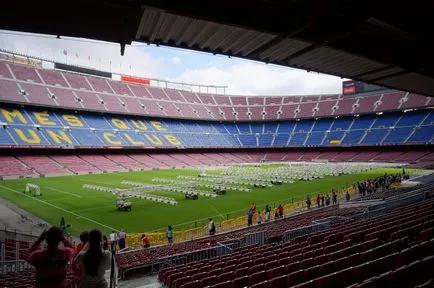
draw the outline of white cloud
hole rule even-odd
[[[337,77],[301,70],[261,64],[248,61],[240,61],[228,67],[223,67],[214,63],[214,66],[198,69],[190,69],[185,71],[178,77],[171,80],[175,81],[205,85],[210,84],[228,86],[226,94],[263,95],[319,94],[340,93],[343,80]]]
[[[177,64],[181,64],[182,63],[180,57],[176,56],[174,56],[171,58],[172,62],[172,63]]]
[[[165,79],[178,82],[206,85],[217,85],[228,86],[226,93],[231,94],[254,95],[280,95],[340,93],[343,80],[337,77],[314,73],[309,73],[303,70],[294,69],[244,60],[234,59],[227,59],[226,57],[171,48],[157,48],[139,43],[126,46],[125,56],[120,56],[120,49],[119,44],[96,41],[78,38],[67,38],[57,39],[53,36],[27,34],[0,30],[0,47],[4,49],[63,62],[74,65],[86,66],[116,73],[129,74],[157,79]],[[168,75],[179,75],[168,79]],[[67,57],[62,53],[67,49]]]
[[[79,38],[69,38],[63,37],[57,40],[55,36],[38,35],[6,31],[0,34],[0,38],[1,48],[16,52],[47,59],[70,64],[84,66],[114,72],[112,73],[131,74],[146,77],[154,77],[152,78],[164,77],[162,73],[164,66],[164,57],[153,57],[147,50],[147,46],[133,46],[127,45],[125,51],[125,56],[120,56],[120,44],[110,43]],[[64,50],[68,52],[64,56]]]

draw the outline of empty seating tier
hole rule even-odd
[[[236,250],[232,254],[164,269],[159,272],[159,280],[168,287],[229,287],[233,288],[250,287],[321,287],[366,287],[411,287],[431,281],[434,264],[434,218],[433,201],[429,200],[420,204],[416,204],[375,219],[339,225],[328,230],[296,238],[290,242],[247,247]],[[363,286],[367,282],[375,283],[379,286]]]
[[[104,111],[110,111],[122,113],[132,113],[145,116],[165,116],[186,118],[190,119],[258,121],[264,119],[270,120],[351,115],[353,113],[367,113],[424,107],[430,104],[430,98],[420,95],[388,90],[371,94],[345,96],[339,95],[293,96],[258,96],[254,97],[242,96],[213,95],[180,90],[142,86],[110,79],[55,70],[43,69],[0,60],[0,78],[2,87],[8,87],[7,92],[1,98],[6,101],[67,108]],[[139,99],[152,101],[157,99],[159,107],[155,109],[130,109],[125,105],[120,104]],[[74,100],[75,96],[70,95],[86,91],[94,93],[100,99],[97,104],[83,100],[79,106]],[[213,113],[193,113],[194,110],[209,111]],[[17,91],[24,93],[27,97],[17,97]],[[183,103],[182,108],[178,107],[177,103]],[[219,107],[223,113],[218,112]],[[64,95],[69,95],[70,99]]]
[[[432,117],[430,110],[421,110],[405,113],[399,112],[359,117],[341,117],[337,119],[324,119],[292,121],[246,122],[237,123],[231,122],[217,122],[159,118],[148,118],[136,116],[108,114],[103,115],[87,112],[62,111],[28,107],[21,107],[2,104],[0,110],[0,145],[17,146],[31,146],[106,147],[110,146],[125,147],[178,147],[187,148],[204,147],[213,148],[226,147],[231,148],[254,147],[341,147],[417,144],[425,145],[434,143],[434,122],[426,120]],[[131,106],[128,101],[126,107],[112,96],[98,98],[96,94],[82,91],[76,94],[82,102],[71,99],[77,105],[84,103],[103,101],[109,110],[141,109],[137,105]],[[49,101],[56,101],[69,95],[61,94],[53,100],[47,95],[39,95]],[[187,113],[195,114],[193,110]],[[232,115],[239,118],[241,115]]]

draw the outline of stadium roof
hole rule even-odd
[[[47,1],[6,1],[0,14],[0,28],[30,32],[90,38],[121,43],[121,54],[126,44],[137,41],[190,49],[244,58],[325,73],[404,90],[434,96],[434,42],[429,31],[434,25],[434,19],[431,14],[434,9],[434,1],[399,2],[366,0],[362,1],[315,0],[231,0],[174,1],[162,0],[114,0],[72,1],[67,6],[61,1]]]

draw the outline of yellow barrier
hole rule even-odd
[[[207,236],[209,231],[204,227],[199,228],[195,228],[182,231],[174,231],[174,242],[177,243],[191,240]],[[218,232],[226,232],[247,227],[247,216],[246,215],[222,221],[218,227]],[[151,246],[163,245],[168,243],[165,232],[158,232],[156,233],[145,233],[149,240]],[[300,200],[293,203],[282,204],[284,208],[284,214],[292,213],[305,207],[305,200]],[[133,234],[129,234],[127,238],[127,247],[137,248],[141,247],[141,237],[142,233],[137,233]],[[351,187],[344,189],[338,189],[337,193],[339,197],[343,197],[347,191],[352,195],[354,195],[356,191]],[[257,223],[257,212],[253,217],[253,224]],[[272,211],[270,219],[274,220],[274,211]],[[263,223],[265,220],[265,213],[262,212]]]

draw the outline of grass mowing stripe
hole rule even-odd
[[[103,209],[107,208],[114,207],[114,205],[109,205],[105,206],[95,207],[90,208],[75,210],[71,212],[82,212],[96,210]]]
[[[62,211],[73,215],[77,217],[94,223],[98,225],[109,229],[114,230],[119,232],[119,230],[96,221],[86,217],[82,216],[78,214],[65,209],[45,201],[39,199],[35,197],[30,196],[18,191],[7,187],[2,185],[0,185],[0,187],[1,187],[8,190],[18,194],[23,195],[31,199],[45,204],[49,206],[57,209]]]
[[[29,182],[46,187],[57,188],[65,192],[79,194],[81,198],[70,197],[70,199],[61,201],[67,195],[46,189],[42,200],[54,203],[75,214],[67,213],[37,201],[31,201],[21,193],[13,193],[5,189],[0,189],[0,196],[53,225],[57,225],[60,218],[64,216],[67,223],[73,225],[67,230],[74,235],[79,235],[82,230],[97,228],[101,229],[104,233],[108,233],[112,230],[75,216],[76,214],[83,215],[97,222],[105,223],[109,226],[124,228],[130,233],[135,233],[163,231],[170,225],[176,227],[176,231],[185,230],[197,227],[205,227],[209,217],[220,223],[221,216],[227,219],[245,215],[252,202],[256,203],[259,211],[263,211],[265,204],[269,204],[272,208],[276,205],[305,199],[307,193],[313,198],[318,192],[329,193],[332,188],[342,188],[363,179],[380,176],[386,173],[399,173],[403,169],[384,168],[348,175],[334,177],[330,176],[312,181],[296,181],[292,184],[277,185],[267,188],[253,188],[251,192],[229,191],[224,195],[211,199],[202,196],[197,200],[187,200],[182,193],[166,192],[154,192],[158,195],[173,197],[178,201],[178,206],[172,206],[140,199],[132,198],[133,208],[131,212],[117,211],[116,206],[116,196],[106,192],[83,189],[83,184],[87,183],[116,188],[129,188],[121,184],[121,180],[127,180],[146,183],[153,183],[152,178],[177,179],[178,175],[193,176],[198,177],[198,170],[188,169],[174,169],[86,175],[61,176],[57,177],[7,180],[0,180],[0,185],[19,191]]]
[[[50,189],[50,190],[58,192],[63,194],[67,194],[78,198],[82,198],[82,196],[72,193],[67,192],[57,189],[45,186],[43,187],[49,189]]]

